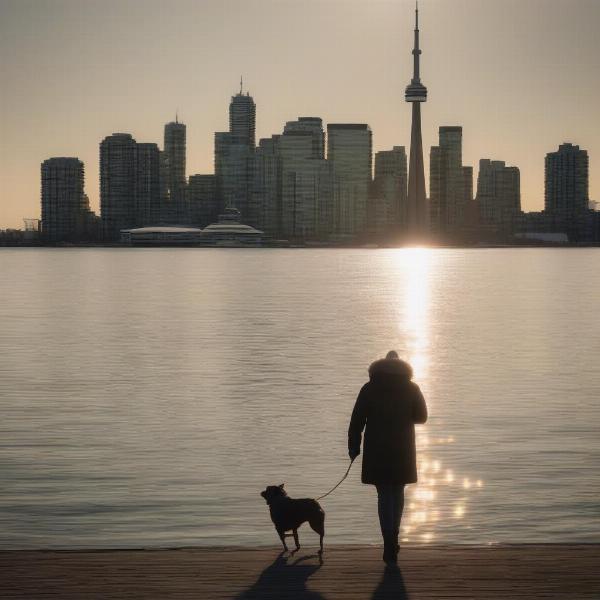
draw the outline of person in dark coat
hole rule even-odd
[[[359,455],[363,428],[364,436],[362,470],[362,483],[375,485],[377,489],[379,518],[384,544],[384,560],[388,563],[396,562],[399,548],[398,537],[404,502],[404,485],[417,482],[415,434],[414,425],[425,423],[428,415],[425,400],[417,384],[412,381],[412,366],[400,359],[395,351],[390,351],[385,358],[371,364],[369,370],[369,380],[361,389],[353,410],[348,432],[349,457],[353,460]]]

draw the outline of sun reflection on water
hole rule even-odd
[[[431,437],[428,432],[434,424],[430,423],[427,429],[417,428],[417,437],[419,484],[407,488],[407,508],[402,523],[401,539],[405,542],[431,543],[440,535],[439,526],[465,519],[468,512],[468,501],[472,493],[484,485],[482,480],[455,473],[451,465],[445,465],[439,456],[435,456],[434,451],[443,452],[444,447],[455,443],[455,436]],[[398,298],[398,332],[400,337],[398,347],[403,349],[404,355],[413,368],[415,379],[423,390],[430,406],[430,412],[435,414],[435,398],[428,398],[430,358],[430,338],[431,284],[434,273],[434,253],[428,248],[412,248],[395,251],[394,263],[397,268]]]
[[[445,466],[441,459],[430,457],[436,450],[443,451],[442,446],[454,443],[454,436],[431,439],[425,431],[420,431],[418,437],[419,461],[418,459],[419,481],[417,485],[409,487],[407,491],[407,507],[402,525],[402,541],[411,542],[428,543],[440,538],[440,525],[447,526],[465,519],[468,512],[468,505],[472,492],[476,491],[484,486],[483,480],[457,475],[452,468]]]
[[[407,491],[407,508],[402,523],[402,542],[412,542],[429,543],[439,538],[439,529],[441,524],[447,526],[466,518],[468,511],[468,503],[472,498],[471,494],[484,486],[482,479],[473,480],[468,477],[457,477],[452,468],[445,468],[440,459],[431,459],[428,455],[429,450],[421,449],[421,457],[418,464],[419,472],[419,481],[417,485],[409,487]],[[449,443],[446,438],[436,440],[438,445]]]
[[[395,255],[399,288],[399,296],[404,298],[404,306],[399,306],[400,312],[399,330],[403,338],[402,342],[407,351],[406,358],[413,368],[416,379],[423,381],[426,376],[429,364],[429,316],[430,294],[430,274],[432,267],[432,251],[423,247],[398,250]]]

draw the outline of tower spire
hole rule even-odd
[[[415,13],[414,47],[413,52],[414,59],[414,63],[413,82],[420,82],[420,56],[421,52],[419,44],[419,17],[418,0],[416,0]]]
[[[240,78],[240,95],[244,94],[243,93],[243,75],[241,75]]]

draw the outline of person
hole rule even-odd
[[[426,422],[428,416],[426,402],[417,384],[412,381],[413,371],[408,363],[400,359],[395,351],[390,351],[385,358],[373,362],[369,368],[369,381],[361,388],[352,413],[348,433],[348,454],[353,461],[360,453],[362,433],[364,428],[362,471],[362,483],[375,485],[377,490],[379,520],[384,543],[383,560],[390,565],[396,562],[399,549],[398,538],[404,502],[404,486],[417,481],[415,430],[414,425]]]

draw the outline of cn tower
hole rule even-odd
[[[418,0],[415,11],[416,23],[414,33],[414,48],[412,52],[414,61],[414,69],[412,81],[406,88],[405,97],[406,102],[412,103],[412,122],[408,188],[407,227],[409,235],[423,235],[428,231],[424,168],[421,126],[421,104],[427,100],[427,89],[420,81],[420,59],[421,51],[419,47],[419,23]]]

